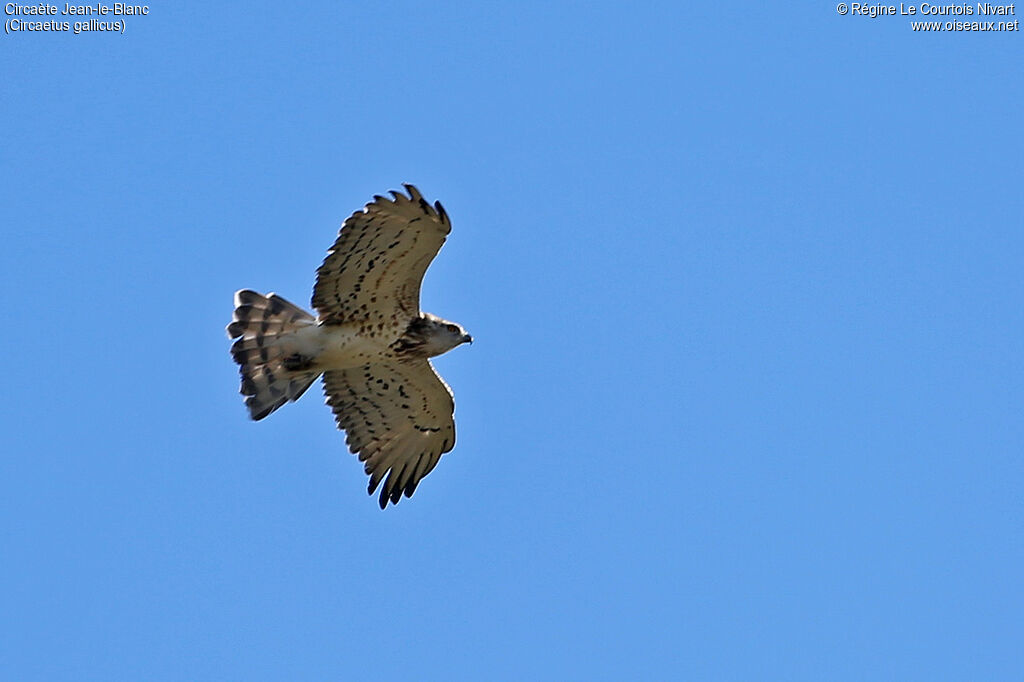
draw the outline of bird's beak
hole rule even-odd
[[[473,340],[472,336],[468,334],[464,334],[462,338],[462,342],[472,344]]]

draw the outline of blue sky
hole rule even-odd
[[[5,367],[8,374],[0,412],[0,534],[4,549],[0,677],[19,680],[662,679],[911,680],[1020,679],[1024,672],[1022,338],[1024,332],[1021,33],[912,33],[907,18],[839,16],[831,4],[397,3],[161,3],[128,21],[125,35],[15,34],[0,37],[6,84],[0,91]],[[447,206],[455,230],[424,282],[423,309],[463,323],[477,341],[437,360],[457,399],[458,444],[408,501],[381,513],[317,389],[260,424],[247,421],[224,332],[236,288],[272,291],[307,306],[315,270],[349,212],[405,181]]]

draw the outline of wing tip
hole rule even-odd
[[[436,219],[450,230],[451,224],[449,216],[440,201],[435,201],[432,205],[427,201],[417,187],[410,183],[402,183],[409,196],[396,190],[387,190],[392,198],[378,194],[374,194],[371,201],[366,204],[363,208],[355,212],[342,223],[341,230],[344,230],[349,221],[385,209],[389,206],[397,206],[410,203],[418,205],[428,216]],[[331,255],[330,249],[327,255]]]
[[[403,183],[403,186],[409,195],[409,199],[414,202],[419,202],[423,198],[422,195],[416,186],[410,183]]]
[[[434,207],[439,217],[443,223],[450,225],[450,220],[448,215],[446,211],[440,201],[435,201]]]

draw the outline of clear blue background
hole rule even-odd
[[[0,36],[3,308],[0,503],[3,595],[0,677],[13,680],[705,679],[1006,680],[1024,677],[1022,334],[1024,330],[1021,34],[916,34],[906,18],[839,17],[833,5],[526,3],[165,3],[129,20],[126,34]],[[306,306],[316,269],[342,220],[370,197],[409,181],[447,206],[455,231],[425,280],[424,309],[463,323],[478,340],[436,362],[456,393],[459,443],[410,499],[381,513],[317,390],[258,425],[247,421],[224,332],[236,288],[274,291]]]

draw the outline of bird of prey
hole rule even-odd
[[[455,443],[454,403],[451,391],[428,360],[473,339],[461,326],[419,310],[422,277],[452,228],[441,202],[428,203],[414,186],[405,184],[407,195],[391,190],[391,199],[379,196],[345,221],[318,272],[311,302],[317,317],[273,293],[263,295],[247,289],[236,292],[233,319],[227,328],[233,359],[240,365],[241,389],[252,420],[261,420],[289,401],[296,401],[322,374],[327,404],[331,406],[338,428],[345,431],[348,447],[365,464],[370,496],[383,481],[379,502],[381,509],[413,494],[420,480],[433,470],[442,455],[452,450]]]

